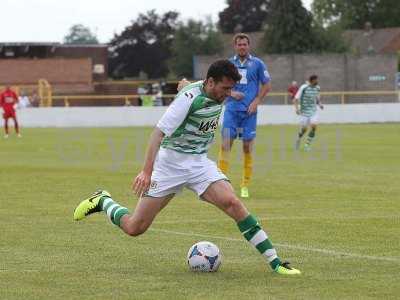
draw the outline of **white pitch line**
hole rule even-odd
[[[366,259],[378,261],[388,261],[393,262],[400,263],[400,258],[396,257],[383,257],[367,255],[356,254],[347,252],[343,252],[331,250],[302,246],[274,243],[275,246],[291,249],[313,252],[337,256],[342,256],[352,258],[362,259]],[[185,236],[195,236],[203,238],[208,238],[217,239],[236,242],[244,242],[244,239],[231,238],[227,237],[219,236],[208,235],[195,233],[188,233],[168,230],[151,228],[149,230],[156,232],[160,232],[170,234]]]
[[[283,216],[275,217],[258,217],[257,219],[262,221],[265,220],[267,221],[272,220],[358,220],[381,219],[400,219],[400,215],[391,215],[389,216],[336,216],[338,217],[333,216],[313,217],[314,216],[307,217],[295,216],[287,217]],[[228,221],[233,221],[226,217],[225,219],[201,220],[190,219],[184,220],[180,219],[175,221],[176,220],[167,221],[169,220],[163,221],[155,221],[155,223],[160,225],[165,224],[171,224],[194,223],[218,223]]]

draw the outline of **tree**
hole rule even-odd
[[[264,38],[264,50],[268,53],[303,53],[315,51],[315,35],[312,26],[313,19],[311,13],[303,7],[301,0],[271,0],[271,10],[268,21],[268,26]]]
[[[244,32],[251,32],[260,31],[267,17],[270,10],[270,0],[227,0],[228,7],[219,13],[219,25],[223,33]]]
[[[349,44],[344,40],[343,35],[343,28],[338,24],[333,24],[327,27],[324,27],[318,24],[314,24],[313,28],[315,35],[314,52],[327,52],[342,53],[350,50]]]
[[[89,28],[81,24],[75,24],[69,29],[69,33],[64,37],[64,43],[67,44],[97,44],[99,43],[97,37],[93,34]]]
[[[325,26],[332,24],[339,24],[345,29],[362,29],[368,21],[370,22],[374,28],[380,28],[400,26],[400,19],[397,14],[400,10],[400,1],[396,0],[314,0],[312,7],[313,12],[316,17],[317,22]]]
[[[211,55],[219,53],[223,48],[222,38],[220,32],[218,32],[214,24],[209,20],[204,24],[202,21],[188,20],[187,23],[180,23],[175,33],[175,38],[172,47],[171,69],[175,74],[176,76],[193,77],[193,55]]]
[[[116,77],[137,77],[142,71],[151,79],[164,77],[169,72],[167,62],[171,55],[171,46],[177,24],[178,13],[171,11],[167,12],[163,15],[158,15],[154,9],[144,14],[140,14],[137,19],[124,29],[121,34],[114,36],[110,43],[110,60],[109,58],[111,76]]]

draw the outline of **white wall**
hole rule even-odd
[[[167,107],[71,107],[67,108],[63,107],[55,107],[53,108],[30,108],[18,110],[17,114],[20,122],[23,127],[116,127],[139,126],[151,126],[155,125]],[[386,103],[382,104],[357,104],[335,105],[325,105],[325,109],[319,112],[319,117],[320,123],[357,123],[380,122],[400,122],[400,103]],[[258,117],[258,124],[262,125],[271,124],[298,124],[298,117],[294,112],[293,106],[275,105],[272,106],[264,105],[259,108]]]

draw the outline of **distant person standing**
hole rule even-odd
[[[26,92],[21,92],[19,97],[18,98],[18,108],[25,108],[30,107],[32,106],[31,102],[29,98],[25,93]]]
[[[163,106],[163,95],[162,88],[161,84],[157,83],[156,83],[152,85],[153,93],[153,106]]]
[[[227,174],[229,167],[229,156],[233,143],[236,138],[241,138],[243,142],[242,146],[244,159],[241,186],[241,198],[249,198],[248,186],[252,175],[253,159],[252,154],[252,150],[256,136],[257,114],[257,108],[271,89],[271,80],[270,75],[264,62],[260,59],[250,54],[250,40],[249,36],[243,33],[237,33],[233,39],[235,54],[230,60],[236,67],[241,76],[241,80],[235,85],[230,95],[225,102],[225,110],[222,125],[222,143],[219,155],[218,165],[224,174]]]
[[[311,143],[315,136],[316,131],[317,127],[318,118],[317,109],[317,104],[323,110],[323,106],[320,99],[320,88],[318,84],[318,79],[317,75],[312,75],[309,77],[309,81],[302,85],[295,96],[294,103],[296,114],[300,115],[300,125],[301,127],[295,144],[295,148],[299,149],[302,138],[307,131],[308,127],[312,128],[311,129],[308,135],[307,140],[304,146],[305,151],[311,150]]]
[[[4,138],[8,138],[9,134],[8,123],[8,119],[13,119],[15,131],[16,131],[18,137],[22,137],[21,136],[19,132],[19,127],[18,122],[16,116],[15,105],[18,104],[18,97],[16,93],[12,90],[11,90],[10,86],[6,86],[5,90],[0,94],[0,106],[1,106],[3,110],[4,126],[5,133]]]
[[[299,89],[298,84],[296,81],[292,81],[291,85],[289,85],[288,90],[287,90],[289,94],[291,101],[293,101]]]
[[[256,57],[250,54],[250,40],[249,36],[243,33],[237,33],[233,39],[236,55],[229,59],[235,66],[241,76],[241,80],[236,83],[230,94],[225,101],[225,110],[222,123],[222,144],[219,153],[218,166],[223,173],[227,174],[229,167],[229,157],[233,143],[236,138],[241,138],[243,142],[243,148],[244,160],[240,194],[242,198],[249,198],[249,192],[248,187],[252,174],[253,159],[252,154],[252,150],[256,136],[257,114],[257,108],[271,89],[271,78],[263,61]],[[177,90],[179,91],[191,82],[183,78],[178,84]]]

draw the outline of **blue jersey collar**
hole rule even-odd
[[[234,55],[233,59],[236,61],[240,60],[239,56],[238,55]],[[248,54],[248,57],[247,55],[246,60],[250,60],[254,57],[250,54]]]
[[[243,62],[241,61],[239,56],[237,55],[236,55],[233,57],[234,61],[240,65],[241,67],[245,66],[248,62],[248,61],[252,60],[253,56],[250,54],[249,53]]]

